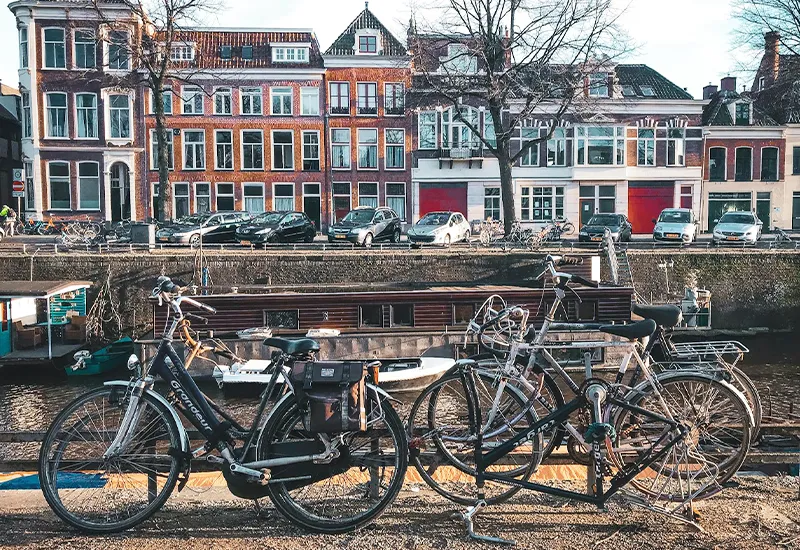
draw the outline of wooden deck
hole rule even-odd
[[[48,350],[47,344],[29,349],[24,349],[16,350],[4,356],[0,357],[0,366],[7,363],[33,362],[31,363],[46,362],[50,360]],[[52,359],[56,360],[71,356],[77,351],[85,347],[85,344],[53,344],[52,349]]]

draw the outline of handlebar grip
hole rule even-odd
[[[203,310],[204,310],[212,314],[216,314],[217,312],[216,308],[198,302]]]
[[[493,326],[509,316],[512,312],[512,308],[505,308],[501,310],[496,316],[485,323],[481,325],[479,331],[481,332]]]
[[[192,313],[185,313],[184,316],[190,319],[196,320],[204,324],[208,324],[208,319]]]
[[[583,264],[583,258],[577,257],[562,257],[560,261],[558,262],[557,266],[570,265],[579,265]]]
[[[586,286],[594,288],[598,288],[600,283],[593,281],[587,280],[580,276],[576,275],[572,275],[570,281],[576,283]]]

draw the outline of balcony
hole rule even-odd
[[[377,115],[377,106],[372,107],[368,107],[360,106],[357,109],[357,114],[360,115]]]
[[[473,168],[473,162],[477,168],[482,168],[484,156],[484,149],[479,143],[475,142],[468,143],[454,144],[450,147],[445,147],[438,149],[437,154],[439,161],[439,168],[442,169],[445,164],[449,164],[448,168],[452,169],[454,161],[467,161],[469,169]]]
[[[401,116],[405,114],[405,108],[403,107],[391,107],[387,106],[386,108],[385,106],[385,115],[388,116]]]
[[[350,111],[349,107],[347,106],[343,106],[337,107],[331,106],[330,109],[330,114],[335,115],[349,115]]]

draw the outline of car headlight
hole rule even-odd
[[[266,228],[264,228],[256,232],[256,234],[265,234],[270,233],[273,229],[268,227]]]
[[[366,229],[364,228],[352,228],[350,232],[351,235],[358,235],[366,231]]]
[[[587,234],[586,230],[581,229],[579,232],[580,235],[587,235]]]

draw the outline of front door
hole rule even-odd
[[[793,197],[792,222],[792,229],[800,230],[800,192],[794,192]]]
[[[130,219],[131,215],[130,194],[130,186],[129,169],[124,163],[116,163],[111,168],[111,179],[110,183],[111,201],[111,218],[113,222]]]
[[[580,199],[580,222],[581,226],[586,225],[594,214],[595,200],[593,199]]]
[[[318,196],[303,196],[303,211],[313,223],[316,231],[321,231],[321,198]]]
[[[768,233],[772,231],[771,214],[771,192],[757,192],[756,209],[756,213],[758,217],[762,222],[762,229],[763,233]]]
[[[0,300],[0,358],[11,352],[10,313],[10,302],[5,300]]]

